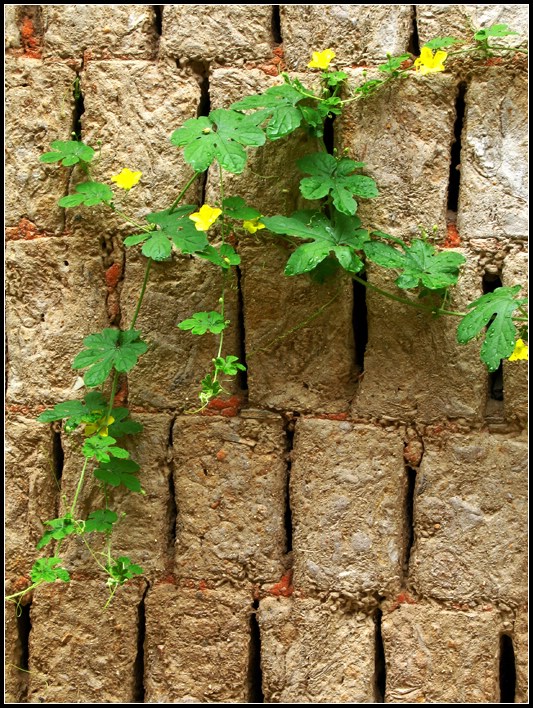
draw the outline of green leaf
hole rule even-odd
[[[212,246],[208,246],[203,250],[194,254],[199,257],[209,261],[217,265],[226,270],[230,268],[231,266],[240,264],[240,257],[233,248],[233,247],[228,244],[224,244],[218,249]]]
[[[377,79],[373,79],[365,82],[361,85],[355,88],[355,93],[359,93],[365,97],[369,96],[375,93],[380,86],[384,83],[384,80]]]
[[[46,531],[35,547],[39,550],[53,540],[60,540],[74,533],[79,532],[79,527],[69,513],[64,517],[54,519],[45,522],[45,526],[49,526],[50,530]]]
[[[113,525],[117,520],[118,516],[114,511],[107,509],[100,509],[91,512],[87,520],[86,519],[84,529],[86,533],[97,532],[108,533],[112,531]]]
[[[199,393],[199,397],[202,405],[207,405],[208,402],[222,391],[222,386],[218,381],[214,380],[211,374],[207,374],[201,382],[201,392]]]
[[[373,198],[379,195],[374,179],[366,176],[353,174],[355,170],[363,166],[363,163],[356,162],[348,158],[342,158],[338,159],[326,153],[315,153],[306,156],[297,162],[299,168],[302,172],[311,174],[311,177],[303,178],[300,183],[300,191],[306,199],[315,200],[331,194],[335,208],[344,214],[355,215],[357,208],[357,203],[353,197]]]
[[[430,290],[437,290],[456,284],[459,274],[459,267],[467,261],[464,256],[455,252],[436,252],[435,248],[430,243],[416,238],[409,247],[402,243],[403,252],[387,244],[376,241],[372,241],[364,245],[364,251],[367,258],[371,261],[383,267],[404,270],[395,282],[401,289],[409,289],[418,287],[420,283]]]
[[[516,296],[521,288],[520,284],[512,287],[499,287],[492,292],[484,295],[467,306],[471,310],[461,321],[457,330],[457,342],[464,344],[476,337],[488,325],[480,353],[482,361],[486,364],[489,371],[495,371],[499,366],[501,359],[507,358],[513,353],[516,337],[515,327],[512,318],[513,312],[519,307],[527,302],[527,298],[517,299]]]
[[[136,234],[126,237],[123,242],[126,247],[130,247],[136,245],[145,241],[152,236],[149,232],[144,232],[142,233]]]
[[[137,575],[142,575],[143,569],[139,566],[133,563],[130,558],[121,555],[114,563],[106,564],[106,569],[110,575],[112,580],[116,584],[122,584],[131,578]]]
[[[34,563],[30,572],[32,583],[47,582],[53,582],[58,579],[67,582],[70,580],[70,576],[67,570],[63,568],[57,568],[56,566],[64,561],[57,557],[39,559]]]
[[[257,210],[247,204],[244,199],[238,196],[230,197],[223,200],[223,209],[226,216],[236,220],[252,220],[260,217],[261,213]]]
[[[488,38],[493,37],[504,37],[512,35],[517,35],[518,33],[510,29],[507,24],[496,24],[487,28],[481,29],[476,32],[474,36],[474,39],[479,42],[485,42]]]
[[[143,426],[141,423],[134,421],[129,418],[130,412],[126,407],[118,407],[116,408],[112,408],[111,415],[114,418],[114,422],[108,426],[108,434],[112,437],[116,439],[126,435],[136,434],[143,431]]]
[[[94,149],[82,142],[74,141],[55,141],[50,144],[54,152],[49,152],[45,153],[39,158],[42,163],[52,163],[61,161],[64,166],[71,166],[80,162],[90,163],[95,154]]]
[[[113,193],[111,189],[108,185],[98,182],[88,181],[76,185],[76,193],[62,198],[58,201],[58,205],[62,207],[73,207],[82,204],[86,206],[93,206],[102,203],[109,203],[113,198]]]
[[[163,261],[169,258],[172,252],[172,243],[164,232],[160,231],[156,231],[151,234],[149,239],[142,245],[142,253],[147,257],[157,261]]]
[[[226,375],[236,375],[240,369],[240,371],[245,371],[246,367],[238,362],[238,357],[230,355],[226,357],[218,357],[214,359],[215,369]]]
[[[209,116],[186,120],[182,127],[173,132],[171,139],[171,143],[179,147],[184,147],[184,158],[198,172],[203,172],[210,166],[213,160],[217,160],[222,168],[231,173],[240,174],[244,169],[247,157],[243,146],[252,146],[257,147],[263,145],[266,139],[262,130],[251,120],[246,116],[233,110],[218,109],[211,112]]]
[[[92,391],[86,394],[83,401],[78,400],[63,402],[55,405],[53,409],[45,412],[38,416],[37,420],[43,423],[47,423],[59,420],[65,420],[64,426],[65,432],[69,433],[76,429],[81,423],[94,423],[104,415],[107,408],[107,402],[101,392]]]
[[[139,357],[147,351],[148,345],[140,339],[140,333],[135,330],[124,331],[106,328],[102,332],[90,335],[83,340],[86,348],[75,357],[72,366],[75,370],[89,367],[84,377],[85,386],[94,387],[100,385],[107,379],[113,368],[118,372],[127,372],[135,366]]]
[[[156,254],[149,256],[157,260],[163,260],[171,255],[172,243],[185,254],[191,254],[202,250],[209,244],[205,233],[197,230],[194,223],[189,217],[191,213],[195,211],[195,206],[187,205],[177,208],[174,212],[169,209],[151,213],[146,216],[147,222],[153,226],[157,226],[159,230],[146,235],[150,240],[142,247],[142,251],[147,257],[151,253]],[[152,238],[156,242],[151,244]]]
[[[349,77],[345,72],[341,71],[333,71],[331,72],[323,72],[322,77],[325,81],[327,86],[333,88],[342,83]]]
[[[426,42],[423,46],[427,47],[433,51],[446,48],[455,44],[459,43],[460,40],[453,37],[438,37]]]
[[[290,257],[285,269],[285,275],[294,275],[314,270],[320,263],[333,253],[343,268],[354,274],[363,269],[363,262],[355,252],[361,249],[369,237],[368,231],[360,228],[360,221],[358,217],[336,212],[334,222],[319,212],[297,212],[290,217],[268,217],[261,219],[268,229],[274,233],[284,234],[313,241],[296,249]]]
[[[267,89],[264,93],[247,97],[233,104],[231,108],[237,111],[246,110],[258,110],[256,118],[262,122],[267,121],[266,134],[270,140],[277,140],[289,134],[298,128],[302,121],[302,113],[296,105],[305,98],[301,92],[292,86],[285,84]]]
[[[98,479],[114,487],[121,485],[135,492],[142,492],[141,484],[136,475],[140,472],[140,466],[134,461],[129,459],[111,459],[107,462],[101,462],[96,470],[94,470],[94,476]]]
[[[129,458],[129,452],[122,448],[115,446],[116,439],[108,435],[109,436],[93,436],[86,438],[82,446],[82,454],[89,459],[95,458],[99,462],[110,462],[111,456],[123,459]]]
[[[193,314],[191,318],[183,321],[176,326],[183,330],[191,330],[192,334],[198,335],[202,335],[208,332],[215,334],[218,334],[226,328],[228,323],[221,314],[215,311],[208,312],[200,312]]]
[[[386,63],[378,66],[378,70],[388,74],[395,75],[403,62],[410,58],[410,53],[406,53],[395,57],[389,55]]]

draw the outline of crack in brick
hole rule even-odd
[[[502,634],[500,638],[499,680],[500,692],[500,703],[514,703],[516,699],[516,666],[514,649],[512,637],[506,634]]]
[[[134,691],[133,702],[138,703],[145,703],[145,688],[144,681],[145,659],[144,645],[146,636],[146,611],[145,604],[147,594],[150,588],[150,584],[148,582],[138,607],[138,622],[137,645],[137,653],[134,664]]]
[[[412,10],[412,18],[411,31],[408,44],[408,51],[417,57],[420,53],[420,46],[418,30],[417,19],[417,5],[411,6]]]
[[[249,646],[248,683],[248,703],[264,703],[264,696],[262,688],[261,648],[261,641],[260,628],[256,614],[259,607],[259,600],[253,600],[253,608],[250,617],[250,642]]]
[[[292,455],[294,447],[294,440],[296,421],[300,414],[294,413],[285,416],[284,428],[286,436],[286,477],[284,522],[286,541],[286,554],[291,553],[293,548],[293,532],[292,513],[290,497],[291,470],[292,466]]]
[[[384,703],[386,691],[386,667],[384,646],[382,634],[382,611],[377,609],[374,616],[375,628],[374,682],[375,703]]]
[[[17,606],[17,626],[18,638],[20,645],[20,656],[18,668],[20,692],[19,701],[24,703],[27,702],[29,687],[29,659],[30,655],[29,648],[29,639],[32,627],[31,618],[31,607],[32,603],[31,600],[25,604],[21,604]]]
[[[404,506],[404,550],[402,566],[402,587],[406,586],[409,574],[409,569],[411,554],[415,541],[415,535],[414,512],[417,472],[423,459],[424,449],[424,443],[422,437],[416,429],[411,429],[411,436],[404,443],[404,465],[406,477],[405,497]]]
[[[276,5],[272,6],[271,29],[272,39],[273,43],[278,45],[283,43],[283,39],[281,29],[280,5]]]

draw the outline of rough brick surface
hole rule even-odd
[[[527,203],[528,185],[527,77],[525,72],[508,67],[503,73],[499,67],[485,68],[478,70],[468,86],[465,99],[466,109],[461,152],[461,180],[457,224],[459,232],[466,239],[492,236],[524,239],[527,233],[528,215]]]
[[[38,554],[34,547],[44,532],[43,522],[54,517],[59,493],[53,450],[53,435],[49,426],[37,422],[33,419],[20,415],[10,414],[6,420],[5,457],[6,472],[5,491],[6,504],[5,511],[6,532],[5,543],[5,570],[9,583],[8,592],[18,592],[29,583],[29,572]],[[23,575],[27,581],[20,587],[13,582]]]
[[[59,581],[36,590],[31,612],[32,628],[30,635],[30,679],[29,702],[59,702],[86,703],[99,702],[104,695],[107,702],[128,703],[136,700],[135,660],[137,653],[138,623],[138,608],[144,594],[144,585],[139,582],[120,589],[108,609],[103,610],[110,593],[101,580],[86,580],[66,583]]]
[[[411,556],[410,575],[414,587],[422,596],[463,603],[492,600],[516,605],[524,596],[527,583],[526,501],[527,447],[526,440],[484,433],[451,434],[444,429],[437,436],[425,438],[425,451],[415,487],[414,530],[415,543]]]
[[[152,703],[242,703],[248,700],[247,672],[248,668],[251,595],[243,590],[213,589],[198,586],[178,587],[171,584],[163,584],[150,589],[146,602],[145,681],[145,702]]]
[[[503,361],[504,393],[504,404],[505,416],[507,420],[515,420],[523,427],[527,426],[529,393],[528,384],[528,366],[525,360],[512,361]],[[527,285],[528,261],[528,254],[524,252],[510,253],[505,259],[502,276],[502,285],[507,286],[522,285],[522,290],[518,292],[520,297],[527,297],[528,293]],[[519,316],[523,314],[518,311],[514,313]]]
[[[372,426],[324,420],[302,419],[297,424],[290,484],[293,531],[293,548],[295,568],[294,584],[305,591],[314,590],[343,592],[347,597],[359,601],[392,591],[398,586],[402,565],[404,536],[403,513],[406,480],[403,459],[403,441],[399,432]]]
[[[175,408],[182,412],[200,409],[198,394],[201,389],[200,381],[213,369],[212,359],[217,355],[218,337],[209,333],[200,337],[179,329],[177,325],[195,312],[219,310],[219,300],[222,290],[222,270],[203,259],[175,254],[169,262],[153,264],[143,304],[136,326],[150,346],[148,352],[141,357],[137,366],[129,374],[129,401],[134,406],[165,408]],[[133,253],[128,255],[125,278],[121,296],[123,326],[130,325],[143,281],[146,264],[146,258]],[[240,354],[236,283],[232,273],[226,284],[225,299],[225,313],[231,324],[225,334],[223,356]],[[234,376],[224,387],[230,394],[235,392],[237,383]]]
[[[162,53],[177,59],[237,65],[241,65],[246,61],[268,59],[272,52],[272,6],[268,5],[243,6],[231,5],[164,5],[163,10],[163,31],[161,47]]]
[[[57,140],[68,140],[72,129],[73,93],[74,70],[62,64],[46,65],[37,60],[6,57],[5,106],[6,112],[5,137],[6,159],[5,163],[6,183],[5,222],[7,226],[16,226],[23,217],[32,222],[38,230],[55,233],[63,230],[64,210],[57,206],[57,200],[66,194],[70,169],[39,163],[39,157],[50,149],[50,142]]]
[[[392,6],[388,5],[280,5],[281,27],[287,64],[291,69],[304,70],[311,59],[313,51],[322,51],[329,48],[336,52],[335,65],[341,67],[385,60],[387,52],[397,56],[407,50],[412,28],[412,7],[408,5]]]
[[[438,606],[417,604],[411,605],[403,604],[393,612],[383,617],[382,629],[386,662],[387,687],[385,701],[389,703],[490,703],[499,702],[498,663],[500,618],[496,611],[476,612],[463,612],[444,609]]]
[[[265,703],[374,703],[374,656],[375,628],[372,618],[364,615],[332,612],[330,608],[313,599],[293,598],[266,598],[260,601],[258,615],[261,632],[261,663]]]
[[[43,5],[44,48],[43,57],[48,58],[74,59],[81,63],[82,59],[108,59],[115,58],[142,59],[155,59],[158,39],[155,27],[155,16],[153,6],[147,5]]]
[[[441,74],[424,77],[412,74],[407,79],[392,86],[385,86],[371,97],[348,104],[339,120],[338,134],[339,144],[349,149],[350,157],[365,162],[364,172],[375,179],[382,197],[361,201],[358,212],[364,224],[405,239],[419,235],[420,225],[429,231],[436,225],[440,236],[445,236],[450,154],[455,116],[454,106],[456,89],[453,77]],[[362,70],[350,71],[349,83],[354,87],[362,83]],[[374,78],[378,75],[369,74],[366,79]]]
[[[516,661],[516,691],[515,702],[520,703],[528,703],[528,683],[529,673],[528,650],[528,614],[527,607],[523,607],[518,611],[512,636]]]
[[[85,238],[42,238],[31,241],[8,242],[5,262],[8,281],[6,295],[6,320],[9,367],[7,401],[14,404],[43,404],[56,403],[73,397],[73,387],[79,375],[70,365],[83,346],[82,341],[87,334],[99,331],[108,324],[105,308],[105,285],[100,246],[97,239]]]
[[[456,328],[461,319],[451,316],[434,317],[430,314],[393,301],[370,289],[366,293],[368,328],[368,339],[364,361],[364,372],[352,408],[353,414],[396,417],[404,421],[428,421],[455,418],[471,421],[480,420],[484,412],[488,393],[488,376],[486,368],[479,358],[479,341],[460,346],[456,340]],[[452,289],[446,308],[455,311],[465,311],[466,305],[482,295],[482,278],[478,271],[475,254],[467,250],[460,250],[467,259],[457,286]],[[367,267],[367,281],[399,297],[411,300],[419,304],[425,302],[394,285],[395,275],[390,275],[378,266]]]
[[[282,560],[286,545],[284,524],[286,477],[285,449],[286,441],[281,417],[273,415],[265,418],[254,419],[193,417],[178,417],[174,426],[174,484],[178,510],[176,534],[176,574],[180,577],[197,579],[210,578],[228,578],[258,582],[277,581],[283,572]]]

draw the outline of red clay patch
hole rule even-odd
[[[447,224],[447,233],[446,238],[443,244],[443,248],[453,248],[461,246],[461,241],[460,236],[454,223]]]
[[[294,591],[294,588],[292,584],[292,579],[293,571],[289,570],[285,575],[283,575],[280,581],[267,590],[268,594],[275,596],[288,597],[292,595]]]

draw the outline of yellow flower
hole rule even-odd
[[[208,205],[204,204],[199,211],[189,215],[189,218],[195,222],[195,226],[198,231],[207,231],[214,223],[218,218],[222,212],[222,210],[217,208],[213,208]]]
[[[96,434],[102,437],[108,437],[108,426],[112,424],[116,420],[111,416],[106,417],[104,416],[95,422],[87,424],[84,429],[84,434],[87,438]]]
[[[321,52],[313,52],[312,56],[312,60],[307,66],[310,68],[315,68],[324,70],[328,69],[330,63],[336,55],[331,49],[327,49]]]
[[[261,229],[265,229],[265,225],[259,221],[260,217],[251,220],[247,220],[243,221],[243,228],[251,234],[252,234]]]
[[[444,63],[447,57],[447,52],[440,50],[434,54],[430,48],[424,46],[421,49],[420,57],[415,60],[414,65],[415,70],[424,75],[431,73],[439,72],[445,70]]]
[[[528,361],[528,344],[523,341],[522,339],[518,339],[515,344],[514,352],[509,357],[509,361],[524,360]]]
[[[139,182],[142,175],[142,171],[132,171],[125,167],[119,174],[111,177],[111,181],[115,182],[117,186],[125,190],[129,190]]]

